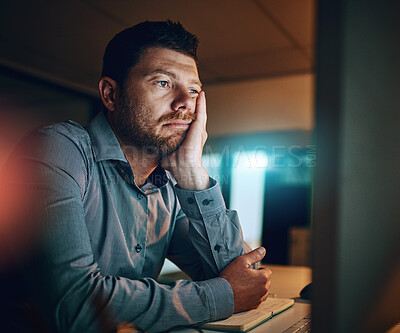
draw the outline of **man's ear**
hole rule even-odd
[[[102,77],[100,81],[99,82],[99,89],[100,95],[102,102],[109,112],[110,111],[114,111],[116,107],[116,99],[118,87],[117,83],[112,79],[108,77]]]

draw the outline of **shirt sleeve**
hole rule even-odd
[[[43,198],[46,225],[44,229],[43,238],[45,277],[35,286],[48,291],[51,305],[50,312],[59,332],[95,332],[106,331],[120,323],[132,323],[141,329],[150,332],[164,331],[173,327],[197,324],[202,322],[224,318],[232,314],[234,308],[224,306],[224,296],[229,295],[233,299],[232,291],[227,280],[218,277],[197,282],[187,281],[178,281],[169,285],[162,285],[150,278],[146,278],[135,280],[120,276],[103,276],[93,256],[90,237],[85,222],[84,208],[82,199],[85,194],[85,179],[90,176],[90,164],[83,150],[66,137],[57,134],[45,145],[46,155],[52,157],[34,156],[25,156],[22,161],[35,170],[36,178],[28,184]]]
[[[201,191],[192,191],[184,190],[176,186],[176,191],[183,213],[177,220],[169,253],[169,258],[190,275],[194,280],[198,279],[211,278],[216,276],[233,260],[246,252],[246,245],[244,241],[237,213],[236,211],[226,209],[225,204],[218,183],[210,177],[211,188]],[[199,258],[197,261],[193,258]]]

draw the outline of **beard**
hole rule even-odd
[[[123,144],[133,146],[137,148],[141,148],[146,154],[155,154],[159,156],[168,155],[177,150],[184,140],[188,130],[178,131],[171,135],[166,136],[159,133],[158,129],[165,123],[169,121],[177,120],[194,121],[195,115],[191,113],[184,113],[177,111],[166,114],[157,119],[154,118],[152,110],[143,103],[140,99],[131,97],[123,90],[120,95],[118,115],[113,122],[117,133]]]

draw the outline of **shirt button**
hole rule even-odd
[[[215,244],[214,250],[219,253],[221,248],[221,246],[217,244],[216,246]]]
[[[142,246],[139,244],[138,243],[135,247],[135,251],[138,253],[142,250]]]
[[[191,197],[187,199],[187,200],[189,204],[193,204],[195,202],[193,198]]]
[[[212,200],[213,202],[212,198],[211,200],[207,199],[206,199],[205,198],[202,202],[202,204],[206,206],[210,204]]]
[[[144,196],[143,194],[139,192],[138,194],[137,192],[137,197],[140,201]]]

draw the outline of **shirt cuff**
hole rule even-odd
[[[210,313],[210,321],[220,320],[231,316],[234,311],[234,297],[232,287],[226,279],[219,277],[203,281],[196,281],[197,285],[203,286],[206,291],[208,298]]]
[[[220,188],[218,184],[214,179],[210,178],[210,188],[205,190],[197,191],[186,190],[182,189],[175,185],[175,190],[180,203],[182,209],[185,214],[188,218],[192,218],[201,219],[202,217],[206,217],[214,215],[226,209],[223,197]]]

